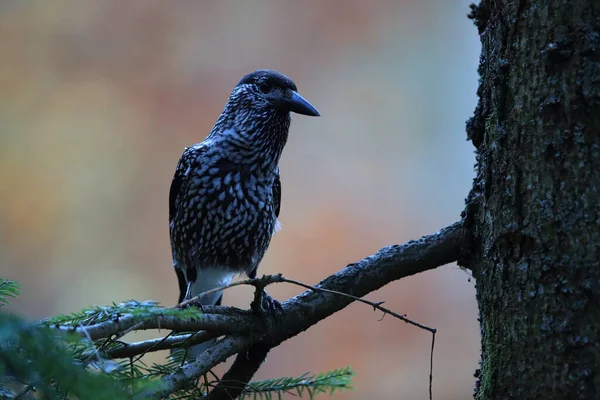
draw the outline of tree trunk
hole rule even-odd
[[[467,124],[468,135],[477,149],[477,176],[464,213],[466,225],[474,234],[467,258],[460,263],[472,270],[476,279],[482,338],[482,356],[475,396],[479,399],[600,399],[600,159],[600,0],[483,0],[479,6],[473,6],[471,15],[480,31],[481,43],[479,102],[474,116]]]

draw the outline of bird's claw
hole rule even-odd
[[[183,309],[189,309],[193,307],[198,309],[202,312],[204,312],[203,307],[203,305],[198,301],[195,301],[188,303],[181,307]]]
[[[283,308],[280,302],[266,293],[267,292],[263,292],[262,301],[262,307],[266,312],[273,313],[278,313],[283,312]]]
[[[280,302],[269,295],[263,290],[261,294],[255,297],[255,300],[252,302],[251,307],[256,313],[263,315],[268,314],[275,315],[280,313],[284,310]],[[256,302],[260,299],[260,303]],[[259,299],[256,298],[259,297]]]

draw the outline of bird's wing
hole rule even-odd
[[[273,193],[273,203],[274,207],[275,217],[278,218],[280,212],[281,200],[281,182],[280,178],[279,169],[277,169],[274,180],[272,189]]]
[[[177,211],[178,205],[178,199],[179,195],[182,191],[186,177],[186,173],[191,166],[193,160],[191,147],[187,147],[184,151],[178,162],[172,182],[170,187],[169,198],[169,222],[173,221]]]
[[[177,304],[179,304],[183,301],[187,291],[187,279],[186,279],[184,271],[181,269],[175,268],[176,275],[177,275],[179,291],[179,295]]]
[[[192,146],[185,149],[178,162],[170,188],[169,197],[169,218],[170,228],[172,227],[174,218],[175,218],[178,210],[180,201],[180,194],[186,192],[188,174],[193,165],[198,162],[198,156],[199,146]],[[179,302],[181,302],[187,290],[187,280],[183,265],[179,265],[174,249],[172,249],[173,263],[177,276],[180,293]]]
[[[281,183],[279,171],[278,167],[275,173],[275,176],[272,187],[273,204],[273,208],[275,219],[275,223],[274,228],[272,234],[273,234],[281,229],[281,225],[279,221],[278,217],[280,213],[281,199]]]

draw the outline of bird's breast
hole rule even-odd
[[[248,270],[261,259],[265,252],[275,227],[276,220],[273,207],[273,178],[258,177],[254,174],[238,170],[226,170],[213,166],[200,171],[190,171],[190,184],[182,199],[177,215],[173,223],[177,227],[172,229],[172,236],[177,242],[175,247],[181,249],[179,257],[187,260],[186,264],[193,263],[220,265],[228,265],[235,269]]]

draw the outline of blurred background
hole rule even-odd
[[[312,284],[388,244],[395,244],[433,232],[458,220],[473,177],[474,154],[463,127],[475,108],[479,41],[476,29],[466,17],[470,0],[411,0],[291,2],[267,1],[43,1],[1,0],[0,5],[0,276],[20,281],[23,295],[7,309],[34,319],[129,299],[154,299],[170,307],[179,295],[170,257],[168,225],[168,191],[175,166],[184,147],[203,140],[217,118],[231,89],[243,75],[257,68],[274,68],[295,79],[301,94],[320,110],[322,118],[293,117],[291,135],[282,159],[283,203],[280,218],[284,228],[274,238],[258,273],[277,273]],[[338,399],[427,399],[430,334],[381,314],[362,304],[353,305],[272,351],[256,379],[323,371],[349,365],[356,371],[355,391],[337,394]],[[438,399],[470,399],[480,350],[474,282],[454,264],[393,283],[367,297],[438,330],[434,361],[434,396]],[[249,288],[234,288],[225,293],[225,304],[247,307],[252,296]],[[300,292],[296,286],[276,285],[269,292],[281,301]],[[164,361],[165,352],[153,357]]]

